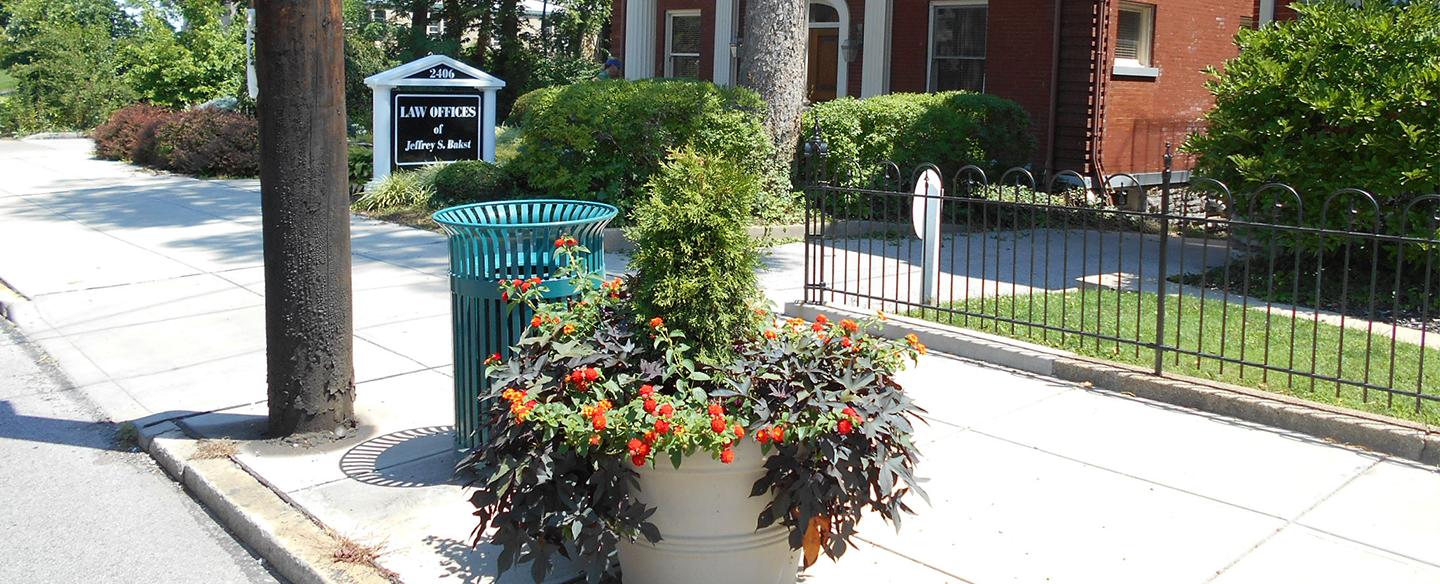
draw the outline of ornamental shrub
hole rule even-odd
[[[440,206],[448,206],[471,203],[505,200],[513,198],[515,193],[513,182],[503,166],[480,160],[454,162],[443,166],[435,172],[433,183],[436,203]]]
[[[373,149],[367,147],[350,144],[347,148],[347,160],[349,191],[352,196],[361,192],[366,184],[372,179],[374,174],[373,155]]]
[[[105,159],[130,161],[139,164],[151,164],[155,162],[156,130],[161,123],[175,114],[174,110],[143,104],[133,104],[115,111],[105,123],[97,126],[91,134],[94,144],[96,156]]]
[[[166,169],[187,174],[207,176],[254,176],[258,174],[259,158],[258,125],[255,119],[238,113],[209,108],[179,112],[160,123],[156,130],[156,154],[159,165]]]
[[[900,93],[872,97],[862,100],[847,97],[817,104],[802,116],[804,131],[801,148],[818,120],[822,137],[828,145],[828,165],[847,186],[860,186],[874,178],[881,161],[895,162],[907,174],[920,163],[932,163],[938,166],[947,179],[963,166],[974,164],[993,174],[1012,167],[1026,165],[1035,147],[1028,114],[1015,102],[990,95],[954,91],[930,94]]]
[[[713,354],[726,352],[737,335],[753,327],[748,301],[759,296],[755,271],[761,264],[753,239],[748,236],[752,207],[761,187],[758,176],[748,171],[744,164],[724,158],[682,152],[671,155],[645,188],[647,195],[634,209],[635,225],[625,233],[637,245],[629,266],[639,274],[633,285],[637,316],[643,320],[660,317],[688,335],[702,351]]]
[[[404,208],[415,209],[428,209],[432,207],[431,200],[434,196],[434,178],[440,167],[436,165],[427,165],[415,170],[396,170],[376,184],[375,188],[368,190],[351,205],[353,209],[364,211],[380,211]]]
[[[1374,194],[1391,231],[1399,229],[1406,203],[1419,193],[1433,192],[1440,180],[1440,39],[1440,1],[1420,0],[1401,6],[1373,0],[1357,7],[1338,0],[1293,4],[1301,18],[1252,30],[1241,29],[1235,38],[1241,54],[1224,64],[1223,73],[1212,68],[1209,85],[1217,105],[1204,117],[1208,130],[1186,142],[1184,149],[1197,155],[1197,170],[1226,184],[1234,194],[1238,214],[1246,215],[1255,198],[1246,194],[1269,182],[1293,185],[1303,199],[1305,225],[1343,227],[1346,209],[1321,210],[1329,194],[1338,189],[1357,186]],[[1354,225],[1367,226],[1374,220],[1374,209],[1360,204]],[[1411,230],[1426,222],[1411,220]],[[1325,238],[1333,244],[1340,238]]]
[[[775,176],[765,165],[774,150],[762,124],[766,105],[753,90],[718,86],[708,82],[685,80],[614,80],[582,82],[567,86],[547,89],[526,99],[528,110],[523,117],[524,131],[518,153],[512,163],[515,176],[523,177],[524,185],[547,196],[612,203],[626,213],[672,151],[687,148],[708,153],[709,157],[733,160],[745,172],[761,176]],[[778,188],[782,181],[770,179],[766,188]]]

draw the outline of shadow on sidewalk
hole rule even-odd
[[[0,400],[0,439],[45,443],[101,450],[117,450],[116,433],[117,425],[107,421],[80,421],[21,415],[15,409],[10,400]]]

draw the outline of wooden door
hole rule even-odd
[[[839,44],[839,30],[835,28],[811,28],[809,32],[807,78],[807,98],[811,103],[832,100],[837,97],[838,60]]]

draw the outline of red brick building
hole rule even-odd
[[[1034,168],[1110,174],[1124,172],[1138,175],[1145,183],[1157,181],[1166,141],[1177,145],[1199,127],[1197,120],[1214,100],[1204,87],[1206,66],[1219,66],[1237,53],[1232,38],[1238,28],[1273,19],[1278,0],[1002,0],[810,0],[807,84],[811,100],[958,89],[986,92],[1018,102],[1029,112],[1037,141]],[[741,0],[625,0],[616,2],[612,26],[612,51],[624,59],[627,78],[690,77],[731,84],[744,43]],[[1189,169],[1190,160],[1177,155],[1176,169]]]

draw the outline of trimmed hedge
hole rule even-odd
[[[214,108],[203,108],[186,111],[175,111],[142,104],[134,104],[113,112],[108,121],[92,131],[96,155],[102,158],[122,160],[192,175],[214,176],[251,177],[258,175],[259,163],[258,124],[254,118],[243,114]]]
[[[774,150],[762,124],[766,105],[752,89],[720,87],[712,83],[687,80],[610,80],[585,82],[543,89],[523,96],[521,121],[524,130],[517,156],[510,163],[511,174],[541,196],[598,201],[614,204],[625,213],[633,206],[642,187],[649,182],[669,153],[683,148],[739,163],[745,172],[772,178],[776,173],[766,165]],[[778,189],[783,181],[771,178],[767,189]]]
[[[258,122],[243,114],[210,108],[179,112],[160,123],[156,130],[156,154],[164,168],[182,173],[206,176],[254,176],[258,174],[259,160]]]
[[[850,186],[862,184],[874,176],[879,162],[888,160],[896,163],[907,174],[918,165],[926,162],[936,164],[947,179],[963,166],[973,164],[989,173],[1027,164],[1036,144],[1030,129],[1030,119],[1024,109],[1013,101],[989,95],[956,91],[929,94],[897,93],[859,100],[847,97],[818,104],[803,115],[804,132],[801,149],[818,119],[823,139],[828,144],[829,166],[833,170],[844,161],[852,160],[861,165]]]
[[[514,184],[504,167],[481,160],[459,161],[442,166],[434,175],[433,182],[436,202],[443,206],[503,200],[514,198],[515,192]]]
[[[158,126],[170,116],[175,114],[174,110],[143,104],[133,104],[113,112],[108,121],[96,127],[91,134],[94,144],[96,156],[104,159],[133,161],[139,164],[154,164],[155,133]]]

